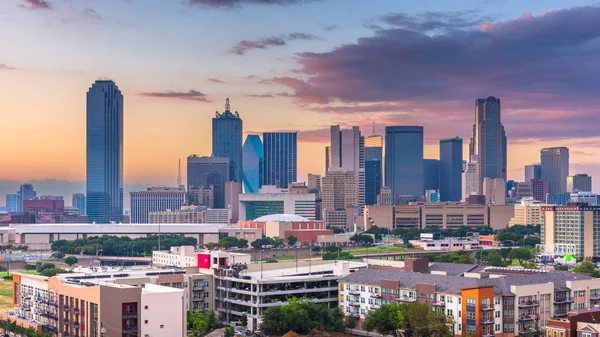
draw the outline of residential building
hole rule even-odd
[[[504,205],[506,200],[506,183],[504,179],[500,178],[485,178],[483,181],[483,191],[486,198],[486,203],[496,205]]]
[[[462,200],[465,201],[472,195],[479,195],[478,191],[477,168],[476,163],[470,162],[465,165],[465,170],[463,171],[461,180],[462,184]]]
[[[234,223],[238,221],[239,217],[239,196],[242,191],[242,183],[238,182],[229,181],[225,183],[225,208],[230,210],[230,214],[231,218],[229,219],[229,223]]]
[[[567,178],[569,175],[569,149],[566,147],[554,147],[552,148],[545,148],[541,150],[542,180],[549,182],[550,194],[559,194],[569,192],[567,189]]]
[[[361,206],[365,204],[365,139],[361,134],[358,126],[353,126],[352,129],[340,129],[339,125],[334,125],[330,127],[331,139],[331,146],[329,152],[331,162],[331,166],[327,168],[327,172],[332,170],[346,172],[352,172],[355,176],[355,182],[351,185],[356,187],[356,195],[353,199],[357,201],[351,206]],[[372,157],[377,150],[373,150],[371,154]]]
[[[258,193],[250,194],[239,194],[239,220],[242,221],[255,219],[265,215],[276,214],[292,214],[299,215],[311,220],[315,220],[315,194],[311,193],[303,194],[288,193],[286,189],[279,189],[274,186],[264,185]]]
[[[532,180],[530,179],[542,179],[542,165],[540,164],[533,164],[531,165],[526,165],[524,169],[525,178],[525,182],[528,182]]]
[[[390,188],[386,186],[385,186],[381,188],[380,193],[377,198],[377,205],[392,205],[392,192]]]
[[[597,239],[600,235],[600,206],[592,206],[575,204],[571,204],[566,206],[542,206],[543,218],[541,229],[542,237],[541,242],[542,252],[568,253],[581,258],[590,259],[600,257],[600,244]]]
[[[475,100],[475,122],[473,129],[470,145],[469,159],[476,159],[478,190],[478,194],[484,194],[483,189],[483,184],[484,178],[500,178],[507,181],[507,141],[504,127],[501,121],[501,108],[500,99],[491,96],[486,98],[479,98]]]
[[[531,185],[532,183],[533,197],[534,199],[542,202],[546,202],[546,197],[550,192],[550,184],[542,179],[534,179],[530,180]]]
[[[263,172],[263,144],[259,135],[248,135],[245,141],[242,149],[243,157],[243,183],[244,193],[257,193],[262,184]]]
[[[184,186],[178,187],[150,187],[145,191],[141,191],[131,192],[131,218],[130,223],[149,223],[148,216],[150,212],[156,212],[180,209],[187,201],[187,196]]]
[[[322,206],[323,210],[330,210],[350,208],[355,206],[358,204],[357,193],[356,176],[355,172],[349,171],[343,171],[338,168],[330,168],[322,179],[321,189],[322,197]]]
[[[123,96],[115,83],[110,80],[97,80],[90,88],[87,93],[87,129],[86,152],[86,210],[89,223],[98,223],[123,222]]]
[[[5,201],[6,200],[5,206],[6,206],[5,212],[10,213],[17,212],[18,208],[18,194],[14,193],[16,194],[8,194],[7,193]]]
[[[225,157],[200,157],[193,155],[187,158],[187,180],[188,192],[192,193],[193,190],[212,189],[213,193],[213,204],[214,208],[225,208],[225,183],[230,180],[230,160]]]
[[[380,135],[374,135],[365,137],[365,145],[364,149],[365,161],[365,205],[375,205],[382,186],[383,170],[383,137]]]
[[[265,132],[263,135],[263,175],[262,184],[267,185],[273,185],[279,187],[286,188],[289,184],[297,181],[297,132]]]
[[[385,129],[385,142],[386,146],[385,151],[385,185],[391,188],[393,201],[400,195],[408,195],[414,197],[419,197],[424,194],[423,171],[423,126],[387,126]]]
[[[510,221],[508,225],[510,227],[518,225],[523,226],[531,225],[536,226],[542,224],[543,216],[542,207],[548,205],[541,202],[532,198],[523,198],[519,204],[514,206],[514,216]]]
[[[86,199],[85,194],[81,193],[76,193],[72,195],[72,206],[78,209],[78,213],[81,215],[86,215]]]
[[[567,192],[579,191],[580,192],[592,192],[592,178],[586,174],[575,174],[577,175],[567,177]]]
[[[183,205],[180,209],[154,212],[149,212],[148,217],[148,223],[153,224],[204,224],[208,223],[221,224],[226,224],[230,223],[230,209],[216,209],[206,208],[205,206],[189,205]]]
[[[452,201],[459,202],[462,198],[462,181],[463,151],[462,146],[463,142],[461,138],[455,137],[456,138],[441,139],[440,143],[439,178],[439,185],[440,201]]]
[[[440,188],[440,161],[436,159],[423,159],[423,171],[424,171],[423,175],[424,189],[425,191],[429,190],[433,190],[438,191]]]
[[[600,308],[597,306],[592,306],[588,308],[568,310],[565,314],[548,321],[548,324],[545,328],[546,332],[546,336],[569,337],[597,337],[600,333],[600,312]]]
[[[579,203],[586,204],[590,206],[595,206],[600,205],[600,197],[598,194],[591,192],[577,192],[575,193],[571,193],[570,196],[570,202],[573,203]]]
[[[229,158],[229,170],[228,177],[225,181],[231,181],[242,182],[242,169],[243,165],[242,146],[242,136],[243,124],[238,112],[231,112],[229,98],[226,99],[225,109],[222,113],[216,112],[215,116],[212,120],[212,156],[225,158]],[[217,206],[217,208],[222,208],[222,206]]]

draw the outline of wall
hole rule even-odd
[[[140,336],[162,336],[185,337],[186,320],[186,316],[184,304],[184,291],[179,289],[173,289],[167,288],[165,292],[161,291],[162,286],[147,284],[141,296],[141,309]],[[168,310],[164,307],[168,303]]]

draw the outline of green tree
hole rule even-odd
[[[356,317],[352,315],[346,317],[344,325],[346,329],[355,329],[358,325],[358,321]]]
[[[352,241],[358,244],[366,245],[367,244],[372,244],[374,241],[372,236],[367,234],[361,234],[355,233],[350,239],[350,241]]]
[[[47,268],[49,269],[45,269],[40,272],[40,275],[48,277],[51,277],[56,275],[59,274],[69,273],[69,271],[59,268]]]
[[[338,308],[330,309],[324,304],[319,304],[311,302],[306,299],[302,299],[290,298],[287,303],[281,306],[268,308],[263,312],[263,320],[260,327],[265,334],[273,334],[282,335],[289,331],[294,331],[301,334],[305,334],[317,327],[322,327],[328,331],[339,331],[343,329],[343,315]]]
[[[341,247],[333,245],[327,245],[329,246],[325,246],[324,251],[328,253],[338,253],[336,252],[341,251]]]
[[[560,271],[568,271],[568,269],[569,269],[567,265],[558,265],[554,267],[555,270]]]
[[[296,237],[292,235],[290,235],[287,239],[288,245],[290,246],[294,246],[297,242],[298,241],[297,237]]]
[[[229,326],[225,328],[224,333],[224,337],[233,337],[235,332],[233,328]]]
[[[78,263],[78,258],[74,256],[70,256],[66,258],[65,257],[64,262],[71,267],[76,264]]]
[[[323,249],[319,246],[313,246],[312,249],[313,252],[319,252]]]
[[[529,236],[523,239],[523,246],[526,247],[534,247],[539,244],[541,243],[541,239],[539,237]]]
[[[573,266],[572,270],[573,272],[582,273],[586,273],[590,274],[596,270],[594,263],[588,260],[585,260],[580,263],[574,266]]]
[[[486,256],[485,260],[487,265],[492,266],[502,267],[506,266],[506,264],[499,252],[495,251],[492,251]]]
[[[206,319],[208,324],[209,328],[212,329],[216,328],[217,324],[217,318],[215,313],[214,310],[211,309],[208,314]]]
[[[516,248],[512,249],[508,255],[508,256],[511,260],[516,259],[518,260],[521,265],[524,261],[526,261],[532,259],[532,254],[530,250],[526,248]]]
[[[237,247],[240,248],[245,249],[243,248],[248,248],[249,244],[248,246],[248,240],[241,238],[238,239],[238,243]]]
[[[28,271],[31,270],[35,270],[37,269],[36,265],[31,264],[27,264],[27,263],[24,265],[24,269]]]
[[[277,236],[276,236],[272,238],[272,245],[276,248],[284,247],[285,243],[284,239]]]
[[[188,330],[191,330],[193,336],[199,336],[208,330],[209,326],[205,317],[201,312],[197,311],[190,311],[187,316],[187,322]]]
[[[248,318],[246,314],[244,314],[241,319],[241,324],[243,327],[247,327],[248,323]]]
[[[236,237],[230,236],[229,236],[222,238],[219,242],[219,246],[223,248],[229,249],[230,248],[237,247],[239,243],[239,241]]]

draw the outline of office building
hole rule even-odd
[[[19,198],[17,193],[13,194],[7,194],[6,197],[6,204],[5,202],[6,207],[5,212],[10,213],[17,212],[19,208],[18,205]]]
[[[440,180],[439,182],[440,174],[440,161],[436,159],[423,159],[423,168],[424,174],[423,172],[424,189],[425,191],[429,190],[433,190],[438,191],[440,188]]]
[[[351,171],[345,172],[339,169],[330,168],[329,170],[322,179],[321,189],[322,197],[322,204],[323,210],[332,210],[350,208],[356,206],[358,202],[356,190],[357,190],[355,173]]]
[[[385,142],[386,146],[385,151],[385,185],[391,188],[393,201],[398,196],[408,195],[414,197],[423,196],[424,192],[423,175],[423,127],[419,126],[389,126],[385,128]]]
[[[386,186],[381,189],[377,199],[377,205],[392,205],[392,193],[390,188]]]
[[[462,177],[463,155],[462,146],[463,142],[461,138],[455,137],[456,138],[441,139],[440,142],[439,178],[439,189],[440,201],[460,201],[462,198]]]
[[[224,157],[229,159],[229,172],[227,181],[230,180],[238,182],[242,182],[242,170],[243,166],[242,151],[242,140],[243,124],[238,112],[231,112],[229,97],[226,101],[225,109],[222,113],[216,112],[215,116],[212,120],[212,156],[217,157]]]
[[[60,199],[35,199],[31,200],[23,200],[23,212],[33,214],[36,216],[36,222],[40,222],[38,219],[44,216],[49,216],[53,221],[58,216],[63,214],[65,208],[64,204],[64,200]]]
[[[36,199],[37,195],[37,194],[32,185],[28,183],[21,185],[18,191],[17,192],[17,212],[23,212],[23,202],[27,200],[32,200]]]
[[[72,206],[78,209],[78,213],[81,215],[86,215],[86,199],[85,194],[81,193],[76,193],[72,195]]]
[[[242,184],[238,182],[228,181],[225,185],[225,208],[230,210],[231,219],[229,219],[229,223],[234,223],[238,221],[239,217],[239,196],[241,192]]]
[[[591,192],[576,192],[570,194],[570,202],[573,203],[586,204],[590,206],[595,206],[600,205],[600,197],[598,194]]]
[[[470,162],[465,165],[465,170],[463,171],[461,180],[462,186],[462,198],[461,200],[465,201],[472,195],[478,195],[478,187],[477,172],[477,168],[476,163]]]
[[[279,189],[274,186],[264,185],[258,193],[250,194],[239,194],[239,221],[252,220],[266,215],[277,214],[289,214],[302,216],[310,220],[315,220],[315,194],[311,193],[304,194],[294,193],[288,193],[286,189]]]
[[[544,179],[534,179],[530,180],[531,185],[532,183],[533,197],[534,199],[542,202],[546,202],[546,197],[550,192],[550,186],[548,182],[543,180]]]
[[[86,164],[86,210],[88,217],[88,222],[95,223],[123,222],[123,96],[115,83],[110,80],[97,80],[87,92],[87,121]]]
[[[331,148],[331,146],[326,146],[325,151],[325,171],[328,171],[330,167],[332,167]]]
[[[534,195],[533,190],[533,183],[531,182],[516,182],[513,187],[512,190],[512,197],[518,200],[525,198],[533,198]],[[511,191],[508,192],[511,193]]]
[[[600,235],[600,206],[577,205],[575,204],[564,206],[546,206],[542,207],[543,219],[541,228],[542,238],[541,242],[542,252],[568,253],[578,257],[591,260],[600,257],[600,243],[597,239]]]
[[[542,179],[549,183],[550,194],[559,194],[569,192],[567,189],[567,178],[569,175],[569,149],[566,147],[554,147],[552,148],[545,148],[541,150]]]
[[[475,122],[473,129],[470,145],[469,159],[476,159],[478,190],[478,194],[483,194],[483,182],[484,178],[502,178],[506,183],[507,177],[507,141],[504,128],[501,122],[501,108],[500,99],[491,96],[487,98],[478,98],[475,102]]]
[[[486,203],[492,205],[504,205],[506,202],[506,183],[504,179],[498,178],[485,178],[483,182],[484,190],[484,194],[486,198]]]
[[[567,192],[571,192],[575,191],[582,192],[592,192],[592,177],[585,174],[575,174],[577,175],[567,177]]]
[[[524,169],[525,178],[524,182],[528,182],[532,179],[541,179],[542,177],[542,168],[541,164],[533,164],[531,165],[526,165]]]
[[[510,227],[519,225],[520,226],[534,225],[533,226],[541,225],[543,216],[542,207],[548,205],[532,198],[523,198],[520,203],[514,206],[514,216],[510,221],[508,225]]]
[[[153,224],[226,224],[230,223],[230,215],[231,211],[228,209],[214,209],[203,206],[191,205],[183,205],[180,209],[163,211],[150,212],[148,215],[148,223]]]
[[[571,194],[569,193],[564,193],[560,194],[547,194],[546,197],[546,203],[550,205],[566,205],[570,203],[571,201]]]
[[[210,186],[207,188],[195,189],[188,191],[188,203],[194,205],[199,205],[204,206],[208,208],[214,208],[214,186]]]
[[[378,196],[382,186],[383,170],[383,137],[379,135],[373,135],[365,138],[365,146],[364,150],[365,158],[365,205],[373,205],[377,203],[377,196]]]
[[[263,175],[262,184],[275,186],[285,188],[291,183],[296,182],[297,178],[297,132],[265,132],[263,135]]]
[[[190,193],[194,190],[211,189],[212,185],[214,208],[225,208],[225,183],[230,180],[230,162],[228,158],[224,157],[200,157],[194,155],[187,157],[187,186]]]
[[[257,193],[262,184],[263,156],[263,143],[258,135],[248,135],[244,143],[242,151],[243,153],[243,183],[244,193]]]
[[[178,210],[187,202],[187,196],[184,186],[178,187],[151,187],[144,191],[131,192],[131,218],[130,223],[136,224],[139,223],[148,223],[148,214],[151,212],[157,212],[171,210]]]
[[[357,203],[352,206],[361,206],[365,204],[365,139],[361,134],[358,126],[353,126],[352,129],[341,129],[337,124],[330,127],[331,141],[331,145],[329,153],[331,165],[326,171],[334,170],[348,172],[354,172],[356,181],[356,196]],[[377,142],[375,139],[373,143]]]
[[[321,175],[313,174],[309,173],[308,176],[307,186],[310,193],[315,193],[318,199],[322,198],[321,197]]]

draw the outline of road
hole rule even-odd
[[[222,329],[216,329],[207,334],[205,337],[220,337],[224,336],[224,328],[220,328]]]

